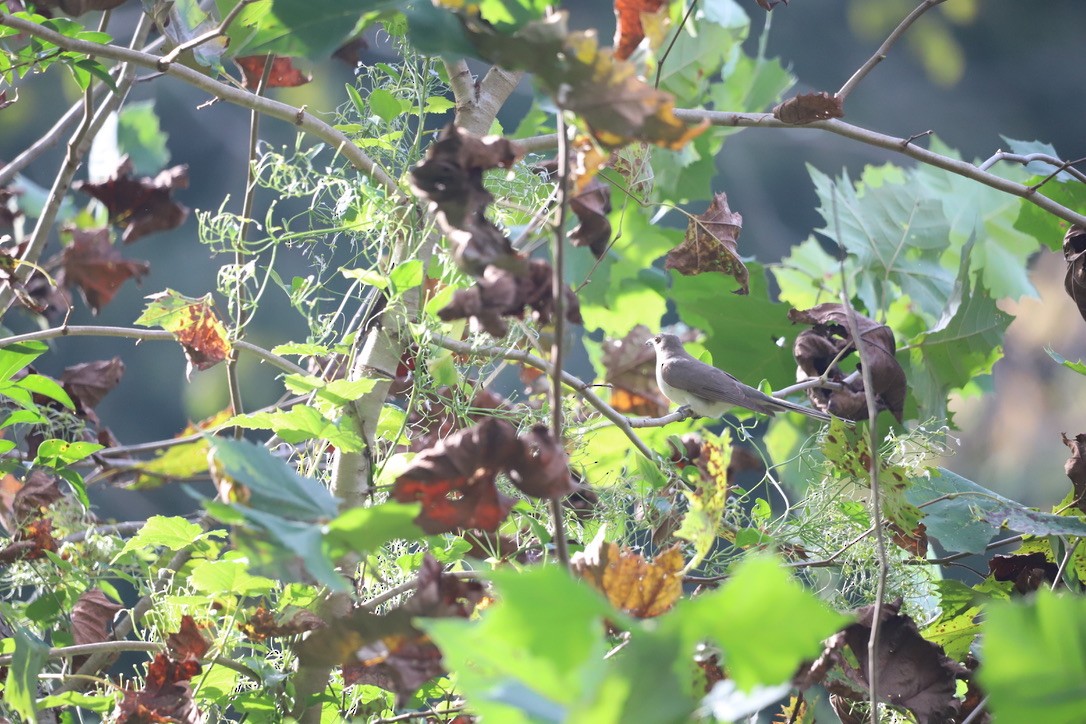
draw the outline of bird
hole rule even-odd
[[[822,421],[829,421],[833,418],[824,412],[772,397],[746,384],[724,371],[694,358],[685,349],[677,336],[670,334],[661,334],[651,337],[645,344],[654,346],[656,357],[656,379],[661,392],[669,399],[703,417],[721,417],[734,406],[770,415],[784,411],[797,412]]]

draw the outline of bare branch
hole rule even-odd
[[[557,218],[554,228],[554,243],[552,251],[552,299],[554,307],[554,332],[551,355],[551,428],[555,441],[560,443],[563,438],[562,384],[565,326],[565,295],[564,266],[566,235],[565,229],[568,211],[569,165],[569,140],[563,111],[560,107],[557,112],[558,150],[556,187]],[[555,496],[550,499],[550,506],[555,529],[554,536],[556,555],[564,567],[568,568],[570,563],[564,530],[561,497]]]
[[[885,59],[893,46],[919,17],[933,7],[942,3],[947,0],[925,0],[905,17],[889,35],[877,50],[846,82],[835,95],[843,102],[863,79],[873,70],[875,66]]]
[[[62,326],[8,337],[0,339],[0,348],[21,342],[36,340],[45,340],[66,337],[116,337],[140,340],[175,341],[173,334],[165,330],[141,329],[122,327],[98,326]],[[233,343],[237,348],[253,354],[288,374],[308,375],[308,371],[288,360],[249,342],[240,340]]]
[[[245,7],[251,4],[256,0],[240,0],[236,6],[224,17],[219,26],[179,45],[161,58],[161,64],[167,66],[175,61],[183,52],[193,49],[224,35],[234,21]]]

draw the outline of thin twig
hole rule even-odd
[[[409,712],[385,718],[374,720],[374,724],[390,724],[394,722],[399,722],[406,721],[417,718],[429,717],[433,716],[438,717],[453,715],[463,711],[467,706],[460,704],[454,705],[440,711],[434,708],[423,711]]]
[[[255,170],[257,146],[259,137],[260,114],[255,110],[250,110],[248,149],[246,157],[246,179],[237,239],[234,251],[234,262],[236,273],[234,280],[235,290],[234,302],[236,319],[233,342],[242,341],[248,320],[246,310],[247,296],[240,270],[244,263],[244,247],[252,216],[256,186]],[[243,404],[237,370],[237,353],[234,349],[227,358],[225,367],[228,390],[233,414],[239,415],[244,413]],[[262,96],[266,87],[276,57],[270,54],[266,56],[263,70],[254,95]],[[235,439],[241,439],[243,432],[239,425],[234,430]],[[231,18],[237,14],[232,11]],[[239,10],[240,4],[233,11]]]
[[[983,715],[989,700],[989,696],[986,695],[978,704],[974,710],[964,719],[962,720],[961,724],[973,724],[979,720]]]
[[[676,28],[665,51],[660,58],[658,62],[654,82],[654,88],[658,89],[660,84],[661,76],[663,67],[673,48],[679,37],[697,6],[699,0],[690,0],[690,4],[685,13],[680,23]]]
[[[154,341],[170,341],[176,339],[173,334],[164,330],[142,329],[119,327],[85,325],[87,326],[64,326],[0,338],[0,348],[22,342],[37,340],[46,340],[64,337],[114,337]],[[308,375],[308,371],[290,361],[256,345],[245,341],[238,341],[234,344],[239,348],[256,356],[288,374]]]
[[[1080,158],[1068,161],[1063,160],[1045,153],[1017,154],[1000,150],[976,167],[982,170],[987,170],[1000,161],[1005,161],[1020,164],[1024,166],[1034,162],[1040,162],[1056,167],[1056,174],[1064,170],[1081,182],[1086,183],[1086,174],[1073,167],[1084,162],[1086,158]]]
[[[931,8],[947,0],[925,0],[905,17],[884,41],[878,49],[846,82],[835,96],[843,102],[855,88],[874,68],[878,64],[885,59],[893,46],[917,19]]]
[[[543,359],[521,350],[488,345],[476,346],[440,335],[434,335],[431,340],[440,347],[462,354],[479,357],[501,358],[522,363],[539,370],[549,375],[553,374],[551,365]],[[596,409],[624,433],[638,450],[649,460],[653,460],[657,457],[652,451],[634,432],[628,419],[605,402],[590,389],[593,386],[564,371],[561,378],[564,384],[570,387],[587,403]]]
[[[787,564],[787,567],[803,569],[808,568],[828,567],[833,565],[838,558],[865,538],[874,532],[878,526],[873,525],[846,543],[827,558],[813,561],[798,561]]]
[[[1059,565],[1053,582],[1050,590],[1055,591],[1060,584],[1065,571],[1072,558],[1075,551],[1082,540],[1081,538],[1076,538],[1072,544],[1067,546],[1067,550]]]
[[[845,309],[850,335],[857,352],[863,381],[866,404],[868,409],[868,427],[870,494],[878,567],[875,599],[873,603],[871,629],[868,645],[868,677],[872,724],[878,724],[878,646],[883,602],[889,565],[882,519],[881,492],[880,488],[877,419],[878,413],[870,367],[856,313],[852,306],[847,289],[847,277],[842,256],[840,264],[841,288],[841,301]],[[839,226],[836,192],[832,198],[834,225]],[[836,229],[837,238],[841,238],[840,230]]]
[[[565,323],[565,310],[564,253],[568,203],[569,165],[568,135],[563,111],[560,107],[556,113],[558,136],[557,180],[557,219],[554,229],[554,243],[552,255],[552,302],[554,306],[554,334],[551,352],[551,404],[551,421],[552,435],[557,444],[562,445],[563,433],[562,383]],[[554,538],[556,555],[563,566],[568,568],[570,563],[564,528],[563,511],[560,495],[550,498],[550,505],[554,526]]]

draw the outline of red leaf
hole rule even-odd
[[[265,87],[294,87],[309,83],[312,79],[312,75],[304,74],[293,65],[292,58],[288,57],[274,57]],[[238,57],[234,59],[242,71],[244,78],[244,86],[250,90],[256,90],[262,77],[268,55],[255,55],[253,56]]]
[[[668,0],[614,0],[614,10],[616,17],[616,30],[614,44],[614,54],[616,58],[624,60],[629,58],[644,37],[644,31],[642,25],[642,14],[655,14],[668,5]]]

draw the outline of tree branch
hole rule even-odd
[[[140,329],[122,327],[96,326],[62,326],[8,337],[0,339],[0,348],[25,341],[46,340],[64,337],[116,337],[140,340],[165,341],[177,341],[173,334],[164,330]],[[238,348],[251,353],[288,374],[309,375],[308,371],[288,360],[249,342],[240,340],[232,343]]]
[[[910,139],[894,137],[834,119],[796,126],[784,123],[768,113],[743,113],[689,109],[675,109],[675,115],[683,121],[692,122],[708,120],[711,125],[726,127],[742,127],[825,131],[869,145],[905,155],[921,162],[956,174],[990,187],[1025,199],[1057,217],[1070,223],[1086,226],[1086,215],[1072,210],[1039,193],[1036,189],[987,172],[970,163],[939,154],[913,144]],[[518,144],[528,152],[534,153],[555,149],[557,140],[555,133],[518,140]]]
[[[0,12],[0,23],[68,50],[127,63],[159,71],[183,81],[220,99],[290,123],[302,131],[329,143],[336,153],[343,155],[353,166],[392,194],[399,195],[397,184],[386,170],[358,148],[347,136],[305,110],[272,99],[257,97],[253,93],[234,88],[182,65],[162,62],[162,57],[136,50],[73,39],[32,22]]]

